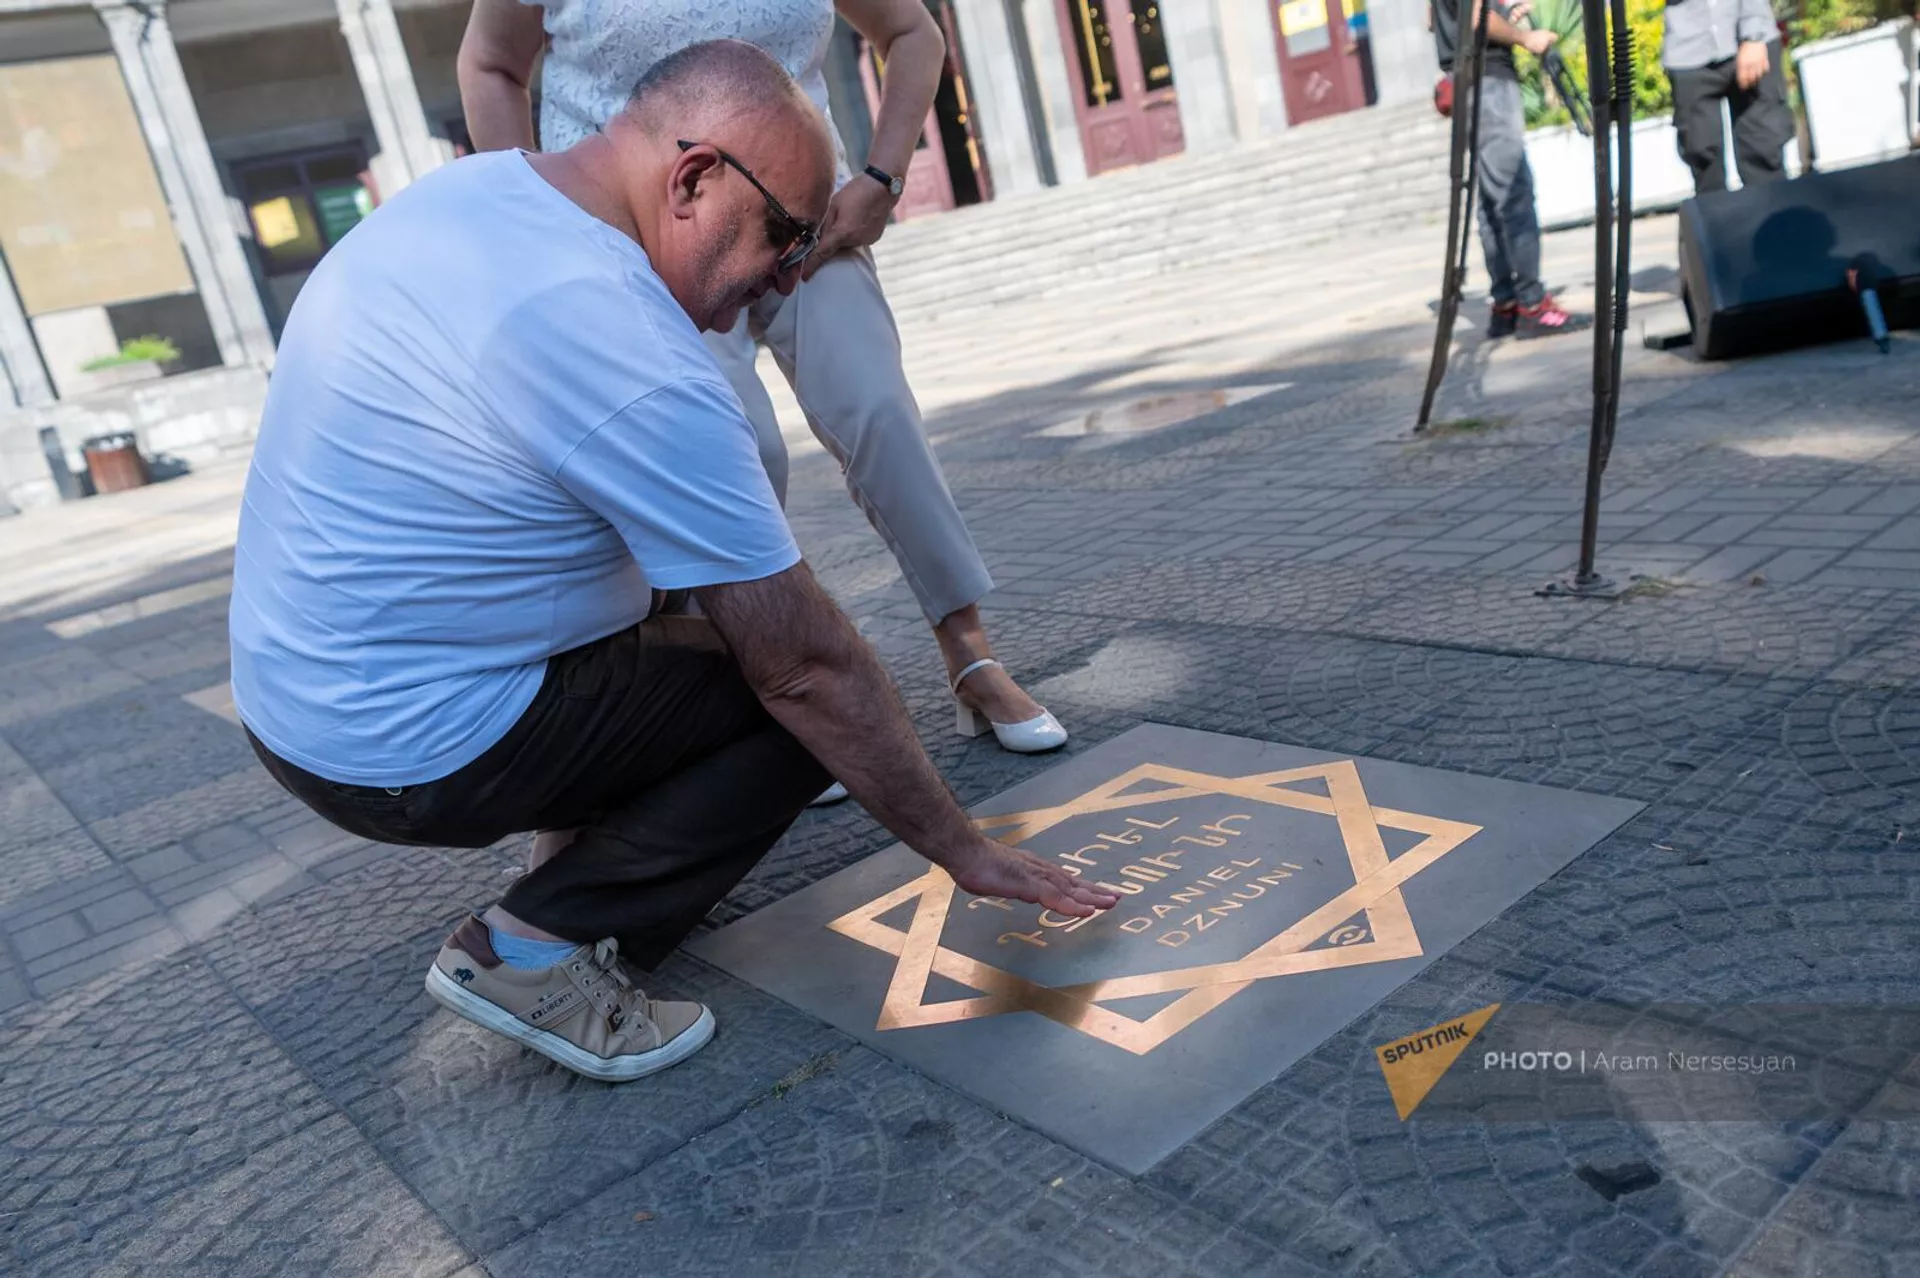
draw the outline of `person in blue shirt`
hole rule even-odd
[[[716,40],[661,60],[607,129],[560,153],[499,152],[461,159],[414,184],[344,237],[307,281],[285,331],[243,500],[230,619],[234,705],[267,771],[321,815],[362,838],[474,848],[536,830],[533,864],[499,902],[460,923],[426,975],[428,994],[450,1009],[595,1079],[630,1080],[684,1060],[714,1032],[707,1008],[646,998],[631,975],[661,960],[769,848],[832,774],[888,828],[976,894],[1021,899],[1083,917],[1115,898],[976,831],[939,779],[879,661],[813,578],[788,529],[740,402],[700,339],[771,291],[793,289],[832,192],[833,152],[824,121],[776,61],[749,44]],[[690,590],[702,616],[655,615],[662,594]]]

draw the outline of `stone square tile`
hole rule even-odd
[[[251,1154],[238,1164],[161,1197],[141,1200],[126,1214],[96,1225],[90,1223],[67,1244],[34,1259],[37,1273],[92,1278],[138,1278],[157,1273],[336,1275],[342,1278],[387,1274],[438,1278],[464,1268],[470,1255],[345,1119],[332,1115]]]
[[[1,1244],[25,1273],[84,1272],[106,1259],[86,1249],[87,1240],[102,1233],[144,1231],[158,1224],[148,1210],[182,1193],[192,1193],[327,1117],[332,1108],[248,1012],[222,991],[213,973],[189,956],[177,955],[126,973],[99,979],[16,1014],[0,1044],[0,1207],[9,1214]],[[209,1242],[192,1218],[175,1218],[170,1238]]]

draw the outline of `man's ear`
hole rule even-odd
[[[696,146],[677,155],[673,167],[669,170],[668,209],[672,217],[684,219],[694,216],[694,204],[703,196],[702,183],[721,162],[712,147]]]

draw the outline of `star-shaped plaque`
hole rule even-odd
[[[690,943],[692,953],[907,1067],[1130,1174],[1140,1174],[1334,1036],[1640,810],[1628,800],[1148,723],[1081,752],[1049,761],[973,814],[985,832],[1121,891],[1118,907],[1082,921],[1022,903],[968,895],[911,848],[895,844]],[[1379,1015],[1368,1043],[1434,1023],[1425,1009],[1413,1021]],[[747,1012],[751,996],[715,1008],[724,1025]],[[1366,1082],[1391,1106],[1376,1065],[1366,1060]]]
[[[1340,761],[1241,777],[1221,777],[1153,763],[1140,765],[1064,804],[980,819],[979,826],[1007,843],[1019,844],[1075,816],[1138,810],[1208,795],[1226,796],[1323,815],[1335,822],[1352,868],[1353,883],[1236,960],[1057,987],[1044,985],[947,947],[942,938],[957,885],[943,869],[931,867],[920,877],[842,915],[827,925],[834,931],[893,956],[897,960],[875,1029],[885,1031],[1029,1011],[1136,1054],[1148,1053],[1254,983],[1274,977],[1416,957],[1424,953],[1400,886],[1479,832],[1481,826],[1372,806],[1353,760]],[[1180,991],[1182,997],[1144,1019],[1135,1019],[1104,1005],[1112,1001]],[[975,998],[927,1002],[928,979],[936,974],[979,992]],[[1390,859],[1382,829],[1393,829],[1424,836],[1412,849]],[[918,902],[906,931],[880,920],[909,902]],[[1326,786],[1325,796],[1295,787],[1315,779]],[[1364,917],[1364,928],[1348,923]]]

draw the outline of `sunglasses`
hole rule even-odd
[[[795,216],[786,210],[768,188],[740,161],[725,151],[712,148],[723,162],[737,171],[748,180],[764,199],[769,212],[768,231],[770,243],[783,251],[777,262],[777,272],[787,272],[800,266],[815,249],[819,241],[819,228],[809,221]],[[700,144],[680,139],[677,144],[683,153]]]

